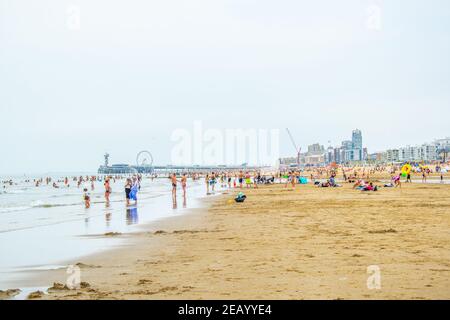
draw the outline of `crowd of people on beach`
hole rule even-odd
[[[352,184],[353,190],[368,191],[378,191],[382,187],[402,188],[402,178],[405,178],[404,183],[413,183],[412,176],[420,176],[422,183],[427,183],[430,176],[437,177],[444,184],[445,175],[450,171],[448,164],[436,164],[435,167],[420,165],[408,165],[405,171],[405,165],[375,166],[337,166],[295,168],[275,171],[249,170],[225,170],[218,172],[174,172],[167,175],[171,182],[172,194],[172,199],[175,207],[177,198],[177,190],[180,185],[184,204],[186,202],[188,179],[195,181],[204,180],[205,190],[207,195],[215,194],[217,185],[222,189],[240,189],[257,188],[261,185],[280,183],[286,187],[296,188],[297,185],[310,184],[320,188],[331,188],[342,187],[344,183]],[[95,190],[96,182],[103,182],[105,204],[109,204],[112,191],[112,186],[118,180],[124,180],[124,200],[127,206],[137,205],[138,196],[144,176],[138,173],[130,176],[122,175],[94,176],[75,176],[56,179],[49,177],[34,179],[26,179],[25,183],[32,183],[37,187],[44,185],[57,189],[64,188],[69,188],[72,184],[81,189],[85,208],[91,208],[91,193]],[[17,183],[12,179],[2,180],[3,190]],[[159,177],[155,174],[145,176],[152,180]],[[384,185],[376,185],[377,182],[384,182]],[[390,177],[389,181],[383,180]]]

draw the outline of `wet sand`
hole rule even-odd
[[[126,235],[128,242],[124,247],[75,261],[80,266],[83,288],[76,290],[53,290],[41,299],[450,299],[450,185],[404,184],[402,189],[384,188],[377,192],[363,192],[354,190],[347,184],[340,188],[318,188],[311,185],[298,186],[294,191],[281,185],[267,186],[256,189],[243,189],[248,197],[245,203],[237,204],[232,200],[237,191],[233,190],[226,194],[205,200],[206,208],[193,210],[188,215],[164,220],[148,226],[139,233]],[[40,284],[56,282],[65,283],[67,276],[65,270],[39,273],[37,280]],[[377,265],[381,273],[381,289],[369,289],[367,285],[368,274],[367,267]]]

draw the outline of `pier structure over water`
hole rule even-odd
[[[194,166],[179,166],[167,165],[163,166],[161,165],[149,167],[132,166],[125,164],[118,164],[107,167],[101,166],[98,171],[99,174],[151,174],[164,175],[172,173],[178,174],[187,173],[217,172],[244,171],[251,171],[265,169],[271,168],[269,167],[243,166]]]
[[[98,170],[98,174],[151,174],[164,175],[172,173],[180,174],[185,173],[217,172],[244,171],[251,171],[265,169],[269,169],[269,166],[249,166],[246,164],[232,166],[222,165],[159,165],[153,166],[153,158],[149,151],[140,151],[136,158],[136,165],[122,164],[115,164],[109,165],[109,155],[107,152],[104,156],[105,160],[104,165],[101,165]]]

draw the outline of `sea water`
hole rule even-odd
[[[125,180],[111,181],[112,192],[109,205],[105,204],[103,181],[96,181],[92,191],[90,184],[86,185],[89,189],[91,200],[91,208],[85,209],[83,198],[83,184],[78,188],[76,182],[69,178],[69,187],[59,182],[59,189],[52,186],[53,181],[62,180],[66,175],[52,176],[53,180],[48,186],[45,182],[37,188],[33,180],[41,176],[0,177],[0,181],[12,179],[14,184],[0,184],[0,289],[5,289],[34,284],[23,282],[32,271],[64,267],[63,262],[123,244],[123,237],[104,237],[105,233],[113,232],[124,233],[137,232],[137,225],[185,213],[184,208],[192,208],[200,205],[198,200],[204,193],[204,183],[189,181],[186,201],[185,203],[178,189],[178,206],[174,211],[171,195],[171,184],[169,179],[165,178],[152,179],[143,177],[137,205],[126,207],[124,188]]]

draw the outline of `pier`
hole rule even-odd
[[[171,173],[181,174],[182,173],[220,172],[239,171],[249,171],[265,169],[269,169],[271,166],[248,166],[247,164],[227,166],[229,165],[153,165],[153,158],[149,151],[140,151],[136,158],[136,165],[122,164],[115,164],[109,165],[109,153],[104,154],[105,163],[99,167],[98,172],[100,174],[148,174],[165,175]]]

